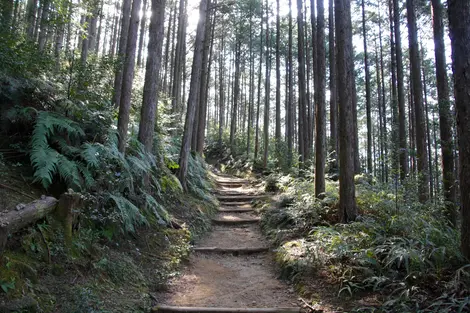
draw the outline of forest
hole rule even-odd
[[[0,312],[186,312],[263,313],[313,312],[470,312],[470,0],[0,0]]]

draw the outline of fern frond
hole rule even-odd
[[[34,169],[34,182],[40,182],[44,188],[48,188],[52,181],[53,175],[56,171],[59,160],[59,153],[55,150],[46,145],[47,146],[36,146],[32,149],[30,158]]]
[[[94,179],[92,174],[89,170],[87,166],[80,162],[80,163],[77,164],[78,168],[83,177],[86,189],[92,187],[95,183],[95,179]]]
[[[102,148],[102,146],[98,144],[94,144],[86,143],[81,146],[81,151],[80,156],[84,159],[88,166],[95,167],[95,168],[99,166],[99,161],[100,151]]]
[[[141,174],[149,172],[151,170],[151,166],[147,161],[146,159],[141,159],[137,157],[133,156],[127,156],[127,161],[129,162],[130,168],[132,168],[134,172],[137,172],[137,174]]]
[[[60,150],[62,153],[70,156],[74,156],[80,153],[81,150],[78,148],[71,145],[61,136],[52,136],[54,137],[50,140],[55,143],[59,146]]]
[[[61,178],[66,182],[68,186],[74,188],[78,188],[82,185],[81,180],[79,169],[77,165],[74,161],[69,160],[68,158],[63,155],[59,154],[58,157],[57,171]]]
[[[108,194],[110,199],[115,203],[118,210],[119,210],[121,221],[124,227],[127,232],[135,232],[135,226],[139,226],[142,225],[147,224],[147,221],[136,206],[131,202],[127,199],[120,195]]]
[[[165,224],[169,223],[171,219],[169,214],[168,212],[154,197],[147,193],[143,192],[143,193],[147,207],[150,208],[157,219],[159,224]]]

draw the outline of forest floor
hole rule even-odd
[[[256,197],[257,190],[249,187],[243,180],[224,177],[217,177],[218,188],[217,193],[221,203],[218,214],[213,220],[213,231],[196,243],[193,253],[182,275],[174,279],[166,292],[162,296],[162,303],[173,306],[207,307],[244,308],[272,308],[301,307],[292,287],[276,278],[273,256],[268,251],[269,244],[265,241],[258,225],[259,220],[250,204],[250,199]]]
[[[252,187],[244,180],[217,176],[216,180],[218,185],[217,194],[220,202],[219,213],[213,220],[213,230],[195,244],[194,251],[181,275],[171,281],[167,290],[158,297],[160,301],[160,308],[176,310],[181,307],[224,308],[288,308],[311,312],[344,312],[345,308],[337,304],[338,300],[330,285],[321,281],[311,282],[310,289],[315,290],[315,295],[321,304],[308,308],[305,300],[299,298],[297,291],[289,282],[279,280],[279,268],[275,261],[275,255],[260,230],[259,219],[252,205],[252,200],[260,198],[260,191]]]

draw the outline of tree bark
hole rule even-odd
[[[143,0],[143,15],[141,19],[138,50],[137,57],[137,66],[140,67],[143,65],[142,54],[143,49],[146,29],[146,23],[147,17],[146,19],[147,4],[147,0]],[[149,31],[150,36],[154,35]],[[156,14],[154,12],[152,9],[152,14]],[[160,44],[161,45],[163,44],[163,40]],[[157,48],[160,49],[160,47]],[[161,64],[161,59],[160,62]]]
[[[118,120],[118,132],[119,136],[118,147],[120,152],[124,153],[126,148],[128,127],[130,116],[131,102],[131,98],[135,66],[135,60],[137,37],[139,22],[139,15],[141,4],[141,0],[133,0],[128,36],[123,73],[122,87]]]
[[[408,173],[408,155],[406,135],[406,119],[405,102],[404,79],[404,71],[401,40],[400,21],[399,0],[393,0],[394,14],[394,28],[396,51],[397,81],[398,105],[398,121],[399,125],[398,130],[399,144],[398,151],[399,149],[400,169],[400,177],[402,181],[405,179]]]
[[[266,0],[266,64],[265,73],[266,77],[265,88],[265,97],[264,120],[264,144],[263,167],[267,168],[268,157],[269,139],[269,133],[270,111],[270,79],[271,81],[270,72],[271,62],[270,49],[269,26],[269,13],[268,0]]]
[[[257,106],[256,125],[255,136],[254,159],[256,160],[258,156],[259,146],[259,122],[260,114],[261,92],[262,75],[263,55],[263,30],[264,26],[263,19],[263,15],[264,11],[262,7],[261,8],[260,33],[260,45],[259,52],[260,50],[259,61],[258,75]]]
[[[207,14],[206,19],[206,29],[205,34],[203,55],[202,64],[201,83],[199,99],[199,108],[198,125],[196,135],[196,151],[202,157],[204,148],[206,125],[208,103],[208,89],[210,78],[211,64],[215,23],[216,11],[216,1],[214,1],[214,8],[212,14]],[[208,5],[211,5],[210,0]]]
[[[316,50],[317,54],[316,58],[317,64],[316,68],[318,72],[315,88],[316,100],[316,116],[315,128],[316,132],[315,145],[315,196],[318,197],[325,192],[325,168],[326,140],[326,68],[325,34],[324,2],[322,1],[317,1],[317,44]]]
[[[299,94],[298,104],[299,106],[298,131],[299,155],[300,167],[302,168],[307,160],[308,128],[307,114],[306,110],[307,98],[306,91],[305,68],[304,38],[304,24],[302,0],[297,0],[297,13],[298,35],[298,80],[299,86],[298,90]]]
[[[182,78],[183,74],[182,67],[183,54],[185,53],[184,47],[185,47],[184,41],[186,40],[185,35],[186,24],[185,21],[185,6],[185,0],[180,0],[179,7],[178,27],[177,36],[177,41],[175,50],[173,79],[172,80],[172,109],[174,113],[179,113],[182,111],[181,98],[181,92]]]
[[[340,164],[339,209],[340,221],[347,222],[355,220],[357,213],[355,194],[354,175],[355,168],[354,155],[354,148],[355,144],[354,139],[353,94],[353,85],[354,73],[350,70],[353,68],[352,64],[352,41],[349,37],[352,32],[350,0],[335,0],[335,18],[337,50],[337,65],[339,117]]]
[[[407,8],[408,29],[409,37],[409,51],[410,57],[414,104],[416,141],[417,159],[417,166],[419,178],[419,198],[422,203],[426,202],[429,198],[429,173],[427,161],[428,157],[426,142],[426,122],[423,104],[423,95],[421,75],[419,51],[415,8],[414,0],[406,0]]]
[[[459,162],[460,167],[459,174],[460,178],[461,214],[462,218],[461,223],[461,249],[464,256],[470,260],[470,193],[468,192],[470,189],[470,95],[468,91],[470,90],[470,65],[467,58],[470,54],[470,2],[458,0],[448,0],[448,6],[449,24],[451,41],[454,79],[455,100],[455,104],[457,115],[457,128],[459,139]]]
[[[365,7],[365,0],[362,0],[361,6],[362,8],[362,32],[363,36],[364,58],[365,81],[366,95],[366,108],[367,130],[367,171],[370,175],[372,172],[372,128],[371,105],[371,88],[368,53],[366,24]],[[379,75],[379,73],[376,74]]]
[[[158,100],[158,94],[157,90],[161,67],[162,50],[164,33],[163,31],[164,25],[166,0],[151,0],[151,8],[152,12],[149,29],[150,38],[149,39],[145,78],[143,94],[143,99],[141,111],[141,120],[140,120],[138,137],[140,142],[144,145],[148,152],[152,152],[153,140],[157,110]]]
[[[288,95],[286,115],[287,125],[286,129],[287,145],[288,149],[287,164],[287,168],[291,168],[293,161],[293,151],[294,133],[295,135],[294,126],[294,116],[293,112],[294,108],[293,99],[294,94],[293,83],[293,54],[292,50],[293,44],[293,37],[292,0],[289,0],[289,21],[288,50],[288,67],[287,71],[288,81]]]
[[[120,106],[121,94],[122,85],[123,77],[123,70],[124,62],[126,58],[126,52],[130,21],[131,4],[131,0],[123,0],[122,8],[121,27],[120,37],[119,39],[118,56],[119,58],[115,76],[114,87],[113,103],[116,108]]]
[[[456,197],[453,152],[452,129],[452,122],[447,72],[446,67],[446,56],[444,39],[443,6],[440,0],[432,0],[433,16],[433,30],[435,49],[435,60],[438,98],[440,133],[442,160],[443,183],[444,197],[446,201],[446,206],[447,216],[451,225],[456,225],[457,219]]]
[[[336,84],[337,80],[336,75],[336,61],[335,40],[334,13],[334,7],[333,0],[329,0],[329,15],[328,19],[329,25],[329,63],[330,75],[329,79],[330,99],[330,147],[329,147],[332,160],[331,168],[335,170],[338,166],[337,162],[338,154],[338,122],[337,124],[338,116],[337,91]]]
[[[280,71],[281,73],[280,56],[280,38],[281,34],[280,25],[280,0],[276,0],[277,7],[276,24],[276,101],[276,108],[275,131],[277,158],[280,159],[281,130],[281,76]]]
[[[184,189],[187,190],[187,185],[186,180],[188,168],[188,163],[190,151],[193,128],[198,97],[197,96],[200,86],[203,48],[205,33],[205,29],[207,9],[207,0],[201,0],[199,8],[199,20],[197,28],[194,49],[194,53],[191,77],[190,89],[188,99],[187,110],[179,162],[179,168],[178,177]]]

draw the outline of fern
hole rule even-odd
[[[102,150],[102,146],[103,145],[86,143],[81,146],[81,150],[80,154],[81,156],[90,167],[94,167],[94,168],[98,167],[100,162],[99,158],[100,154],[100,150]]]
[[[34,175],[34,182],[40,182],[44,188],[48,188],[52,182],[53,174],[56,172],[59,159],[59,153],[55,150],[47,146],[33,146],[31,153],[31,161],[33,166],[35,170]]]
[[[36,123],[32,135],[30,159],[34,169],[34,181],[42,184],[44,188],[48,188],[52,181],[53,177],[57,172],[65,181],[75,184],[79,181],[78,169],[66,159],[66,157],[50,146],[49,142],[53,136],[57,144],[67,153],[72,154],[76,151],[66,143],[63,138],[59,139],[58,133],[66,133],[72,139],[78,139],[85,136],[83,131],[77,123],[55,113],[41,111],[38,113]],[[69,149],[64,148],[69,146]]]
[[[143,192],[143,193],[147,207],[150,208],[157,219],[159,224],[168,224],[170,221],[170,217],[168,211],[159,203],[157,201],[154,197],[147,193]]]
[[[70,160],[63,155],[58,154],[58,158],[57,171],[61,178],[66,182],[69,187],[76,188],[80,189],[82,184],[81,181],[80,172],[76,162]]]
[[[114,202],[120,213],[120,218],[125,230],[128,232],[135,232],[135,227],[138,226],[144,225],[148,223],[145,217],[141,213],[138,208],[134,204],[124,197],[120,195],[108,194],[109,198]]]

